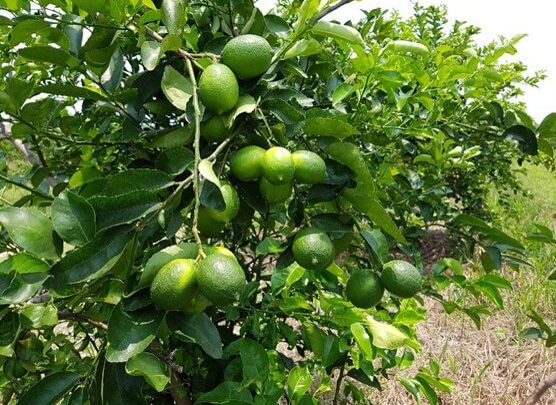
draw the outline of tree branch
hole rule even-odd
[[[100,329],[107,330],[107,326],[104,322],[97,321],[83,314],[79,313],[75,313],[67,311],[58,311],[58,319],[65,320],[74,321],[82,323],[88,323],[95,326]]]
[[[556,385],[556,373],[553,373],[548,379],[542,383],[532,395],[524,401],[523,405],[533,405],[537,403],[540,399],[551,387]]]
[[[338,405],[339,398],[339,394],[341,389],[342,383],[344,376],[345,366],[345,362],[341,367],[339,373],[338,379],[336,383],[336,388],[334,397],[333,401],[333,405]]]
[[[319,13],[311,20],[310,24],[312,25],[314,24],[329,14],[343,6],[347,4],[352,2],[354,0],[342,0],[326,8]]]
[[[8,177],[1,174],[0,175],[0,179],[6,182],[7,183],[14,185],[32,193],[43,198],[50,200],[54,200],[54,197],[53,197],[38,190],[36,190],[26,185],[13,180]]]
[[[170,388],[170,392],[173,398],[176,405],[191,405],[191,402],[187,396],[182,396],[177,387]],[[171,381],[172,385],[177,386],[181,386],[181,381],[180,381],[178,376],[173,372],[171,372]]]

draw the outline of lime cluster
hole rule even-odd
[[[399,260],[394,260],[384,264],[382,272],[380,276],[371,270],[367,269],[357,269],[351,275],[346,286],[346,295],[349,301],[358,308],[370,308],[379,304],[382,299],[385,289],[391,293],[401,298],[410,298],[417,294],[421,288],[422,278],[420,273],[414,266],[407,262]]]
[[[307,150],[299,150],[292,153],[284,147],[272,147],[266,150],[258,146],[250,145],[237,150],[230,158],[230,170],[233,176],[242,181],[250,181],[259,180],[259,189],[262,196],[267,202],[273,204],[285,202],[291,195],[294,181],[305,184],[315,184],[324,181],[326,177],[326,165],[323,159],[315,153]]]
[[[199,79],[199,96],[204,106],[213,116],[201,124],[201,135],[209,142],[221,142],[230,136],[230,130],[226,126],[222,115],[235,107],[239,98],[239,86],[238,79],[251,79],[261,75],[270,67],[274,52],[269,43],[262,37],[255,35],[248,34],[236,37],[230,40],[223,49],[221,57],[221,63],[215,63],[205,68]]]
[[[242,268],[233,253],[227,249],[220,247],[210,247],[205,249],[207,256],[199,262],[195,261],[193,257],[175,259],[167,263],[159,269],[152,282],[150,289],[151,298],[157,309],[169,311],[180,311],[190,314],[197,313],[212,305],[221,306],[237,302],[247,282]]]

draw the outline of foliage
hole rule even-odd
[[[380,380],[408,367],[420,350],[415,324],[426,320],[425,295],[441,303],[446,312],[462,311],[480,327],[484,315],[505,306],[500,290],[513,288],[500,271],[504,264],[527,268],[527,252],[520,241],[489,223],[484,199],[492,188],[516,191],[515,162],[553,163],[556,115],[551,114],[537,127],[519,100],[523,85],[537,85],[543,74],[527,77],[523,63],[502,61],[503,55],[514,54],[521,36],[480,47],[473,41],[478,29],[459,23],[449,27],[444,8],[418,6],[409,21],[372,9],[357,25],[324,21],[330,1],[279,2],[279,15],[263,15],[250,0],[201,2],[134,0],[0,0],[7,17],[0,17],[0,49],[4,81],[0,86],[0,110],[4,121],[11,124],[11,137],[31,146],[39,161],[25,176],[12,176],[3,164],[1,176],[5,188],[19,187],[25,194],[0,210],[3,246],[9,257],[0,263],[0,341],[2,402],[45,403],[164,403],[172,396],[178,403],[276,403],[283,397],[296,404],[317,403],[333,387],[331,376],[337,368],[344,377],[344,396],[362,404],[366,401],[361,384],[380,389]],[[155,310],[147,288],[157,268],[174,258],[185,257],[183,242],[195,243],[203,251],[196,224],[201,206],[222,210],[225,204],[219,189],[229,181],[239,191],[240,213],[210,245],[224,245],[235,253],[249,280],[237,304],[210,308],[193,315]],[[209,118],[197,97],[197,83],[202,70],[218,59],[223,46],[232,36],[249,33],[266,37],[276,54],[264,77],[240,82],[240,100],[224,119],[234,136],[217,145],[200,140],[199,123]],[[256,185],[229,177],[228,158],[233,151],[251,144],[313,150],[326,160],[327,176],[323,184],[297,185],[288,204],[266,205]],[[354,307],[344,296],[348,276],[361,267],[380,270],[383,264],[400,256],[414,263],[424,276],[422,294],[407,300],[388,295],[376,307],[365,310]],[[324,271],[305,270],[292,259],[291,245],[298,230],[309,225],[326,231],[336,246],[337,261]],[[432,225],[447,227],[454,236],[461,256],[438,260],[425,275],[419,240]],[[441,366],[433,361],[411,378],[396,376],[412,395],[438,404],[438,394],[451,391],[454,383],[442,377]],[[462,261],[469,259],[480,271],[469,272]],[[555,339],[538,319],[539,331]],[[276,347],[286,345],[295,358]]]

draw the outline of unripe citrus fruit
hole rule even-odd
[[[422,278],[420,273],[414,266],[407,262],[399,260],[394,260],[384,264],[381,276],[381,280],[384,287],[393,294],[403,298],[410,298],[419,292],[421,288],[421,282]]]
[[[226,223],[230,221],[238,214],[239,210],[240,203],[239,196],[237,192],[232,185],[228,183],[222,184],[220,189],[224,200],[225,206],[225,210],[219,211],[211,207],[207,207],[209,216],[214,220],[220,222]]]
[[[198,223],[198,229],[201,235],[205,237],[216,237],[222,232],[226,225],[226,222],[217,221],[212,218],[207,207],[202,206],[199,208]]]
[[[185,308],[195,295],[197,291],[195,262],[190,259],[176,259],[163,266],[157,274],[152,282],[150,292],[151,298],[157,309],[162,310],[179,310]]]
[[[232,71],[226,65],[216,63],[206,67],[201,76],[199,82],[199,95],[206,109],[216,114],[221,114],[230,110],[236,105],[239,95],[239,88],[237,80]]]
[[[293,254],[294,258],[299,265],[307,269],[314,270],[324,270],[333,263],[335,256],[335,250],[334,245],[327,234],[318,228],[312,227],[301,230],[296,236],[293,245]]]
[[[237,301],[246,284],[246,278],[243,270],[236,259],[222,254],[212,254],[203,259],[199,265],[197,271],[197,278],[199,287],[202,294],[209,300],[216,305],[226,305]]]
[[[264,38],[257,35],[248,34],[236,37],[229,41],[224,48],[222,52],[222,62],[229,67],[240,79],[249,79],[261,75],[269,68],[274,52],[272,48]]]
[[[270,183],[277,184],[283,184],[291,182],[294,178],[295,170],[292,154],[286,149],[282,147],[272,147],[265,152],[262,162],[262,172],[264,176]]]
[[[381,300],[384,293],[384,288],[378,275],[370,270],[364,269],[356,269],[351,275],[346,286],[346,295],[350,302],[357,307],[362,308],[369,308],[378,304]]]
[[[242,181],[252,181],[262,176],[262,163],[265,152],[263,148],[254,145],[250,145],[240,149],[233,153],[230,159],[230,169],[232,174],[238,179]]]
[[[320,156],[313,152],[305,150],[299,150],[292,153],[295,170],[295,179],[301,183],[312,184],[321,183],[326,177],[326,165],[324,161]]]
[[[274,204],[282,203],[288,200],[292,193],[292,183],[280,184],[273,184],[269,182],[266,178],[262,177],[259,183],[259,190],[262,196],[267,203]]]
[[[225,126],[224,119],[220,115],[215,115],[208,120],[202,123],[200,129],[202,137],[209,142],[221,142],[229,138],[232,134],[230,130]]]
[[[208,247],[204,248],[204,252],[208,255],[219,254],[227,256],[236,259],[234,254],[230,250],[225,247],[221,246],[206,246]]]

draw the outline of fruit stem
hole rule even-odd
[[[199,235],[198,226],[198,219],[200,204],[200,193],[199,170],[199,165],[201,160],[200,151],[200,134],[201,112],[200,110],[197,90],[197,83],[192,63],[190,59],[185,59],[185,61],[189,76],[192,83],[193,91],[192,97],[193,101],[195,126],[194,149],[195,159],[194,165],[193,182],[195,197],[195,203],[192,229],[196,243],[199,249],[199,256],[203,258],[205,257],[202,246],[202,242]]]

